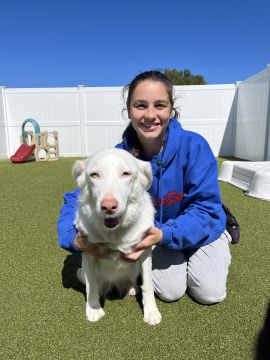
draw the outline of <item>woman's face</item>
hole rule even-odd
[[[129,116],[140,141],[144,142],[148,140],[163,140],[171,116],[172,108],[166,87],[162,82],[150,80],[146,80],[139,83],[133,92],[130,101]]]

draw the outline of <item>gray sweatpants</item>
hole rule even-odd
[[[220,302],[226,298],[226,285],[228,273],[228,269],[231,262],[231,256],[229,248],[229,244],[232,239],[226,229],[220,238],[210,244],[189,252],[183,251],[171,250],[165,247],[160,246],[156,246],[153,251],[153,271],[152,275],[155,292],[160,299],[168,302],[178,300],[187,291],[198,302],[202,304],[211,304]]]

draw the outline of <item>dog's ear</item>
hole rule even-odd
[[[73,177],[76,182],[78,186],[78,187],[82,189],[86,184],[86,178],[85,174],[86,160],[76,160],[74,164],[72,169],[72,173]]]
[[[138,162],[140,177],[143,187],[147,190],[149,189],[152,183],[152,179],[153,179],[152,175],[152,171],[151,164],[148,162],[136,159],[137,163]]]

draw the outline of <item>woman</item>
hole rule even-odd
[[[149,191],[151,195],[156,209],[155,226],[149,230],[144,239],[134,247],[134,252],[121,257],[127,261],[136,261],[145,248],[155,246],[153,250],[153,281],[155,292],[159,298],[165,301],[176,301],[187,291],[200,304],[211,304],[220,302],[225,299],[228,270],[231,260],[229,245],[231,238],[225,229],[226,217],[223,209],[217,177],[217,162],[207,142],[198,134],[183,130],[177,119],[178,114],[174,107],[173,88],[166,75],[159,71],[148,71],[137,75],[123,91],[128,93],[126,102],[128,115],[130,122],[123,135],[123,142],[116,146],[130,152],[135,156],[152,164],[153,182]],[[83,235],[77,232],[73,224],[74,221],[79,190],[64,195],[65,203],[62,208],[58,225],[59,245],[70,251],[88,251],[95,256],[102,257],[107,255],[98,253],[98,247],[90,244]]]

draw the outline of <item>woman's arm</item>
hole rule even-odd
[[[76,214],[78,197],[80,193],[80,189],[77,189],[72,192],[66,193],[63,198],[64,198],[64,203],[60,211],[60,215],[57,226],[58,234],[58,245],[62,248],[67,250],[70,252],[78,252],[79,250],[75,245],[75,240],[78,232],[74,224]]]
[[[218,238],[225,229],[226,221],[226,217],[222,208],[222,203],[219,186],[217,178],[217,164],[214,160],[204,169],[199,172],[190,174],[189,175],[185,185],[185,194],[182,201],[182,206],[183,212],[177,218],[168,220],[165,224],[160,224],[157,220],[154,225],[162,230],[163,236],[161,244],[169,248],[179,250],[186,248],[199,247],[209,240],[212,241]]]

